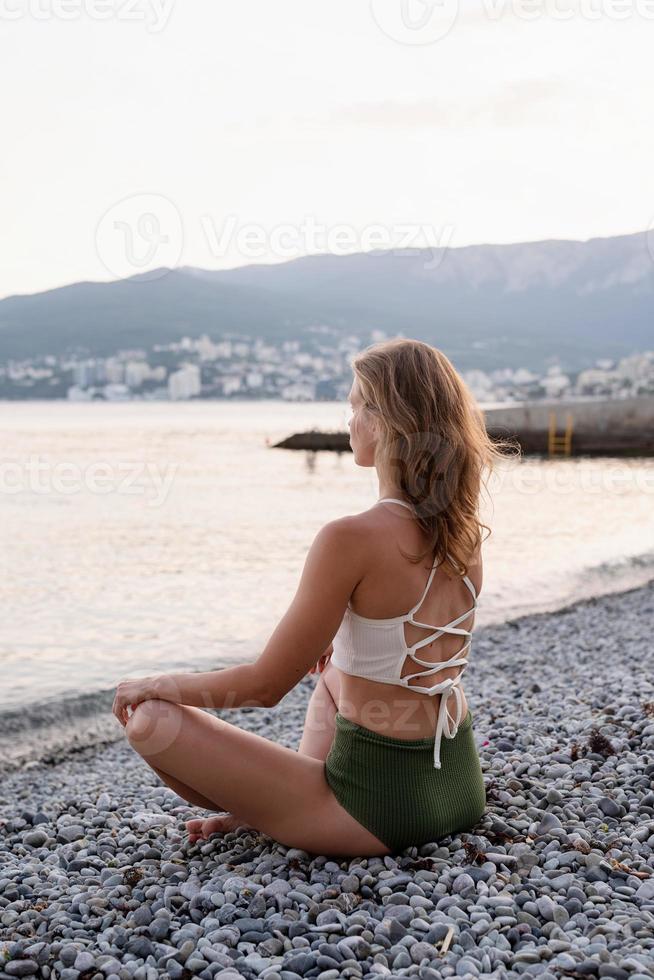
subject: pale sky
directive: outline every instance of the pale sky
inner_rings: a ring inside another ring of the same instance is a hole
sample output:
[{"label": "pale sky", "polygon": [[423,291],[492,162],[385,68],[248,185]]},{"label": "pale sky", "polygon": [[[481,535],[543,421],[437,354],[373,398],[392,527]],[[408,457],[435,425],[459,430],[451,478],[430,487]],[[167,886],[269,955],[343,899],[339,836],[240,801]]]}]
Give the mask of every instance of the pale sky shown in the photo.
[{"label": "pale sky", "polygon": [[591,238],[646,230],[654,219],[654,58],[654,0],[479,0],[439,0],[244,0],[0,0],[1,151],[0,156],[0,296],[33,292],[80,280],[108,280],[164,265],[228,268],[255,261],[274,262],[317,251],[357,252],[373,247]]}]

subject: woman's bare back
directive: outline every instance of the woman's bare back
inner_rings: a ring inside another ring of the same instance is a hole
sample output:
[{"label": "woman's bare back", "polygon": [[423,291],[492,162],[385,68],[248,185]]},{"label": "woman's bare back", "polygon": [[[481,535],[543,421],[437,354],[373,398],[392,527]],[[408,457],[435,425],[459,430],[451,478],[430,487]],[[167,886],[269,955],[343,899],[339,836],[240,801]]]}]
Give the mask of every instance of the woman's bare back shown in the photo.
[{"label": "woman's bare back", "polygon": [[[427,545],[426,537],[409,511],[398,504],[376,505],[357,517],[368,533],[370,552],[367,572],[352,593],[349,606],[358,615],[373,619],[383,619],[406,615],[424,591],[433,560],[429,554],[417,565],[400,554],[399,547],[411,554],[419,554]],[[442,694],[430,695],[408,689],[347,674],[330,662],[325,679],[342,715],[371,730],[397,738],[413,739],[431,737],[434,732]],[[415,616],[420,622],[434,624],[432,629],[418,627],[408,622],[403,625],[406,644],[411,645],[427,636],[440,625],[451,622],[471,607],[471,592],[460,578],[450,578],[440,566],[436,572],[430,588]],[[460,635],[445,633],[419,648],[418,656],[433,665],[452,658],[466,640]],[[478,596],[481,590],[483,574],[480,552],[477,561],[469,566],[468,575]],[[401,671],[401,677],[417,674],[425,668],[407,655]],[[456,677],[464,667],[455,666],[438,671],[437,682]],[[471,631],[475,621],[474,611],[459,626]],[[461,682],[462,717],[466,716],[468,708]],[[425,683],[424,678],[414,681],[418,686]]]}]

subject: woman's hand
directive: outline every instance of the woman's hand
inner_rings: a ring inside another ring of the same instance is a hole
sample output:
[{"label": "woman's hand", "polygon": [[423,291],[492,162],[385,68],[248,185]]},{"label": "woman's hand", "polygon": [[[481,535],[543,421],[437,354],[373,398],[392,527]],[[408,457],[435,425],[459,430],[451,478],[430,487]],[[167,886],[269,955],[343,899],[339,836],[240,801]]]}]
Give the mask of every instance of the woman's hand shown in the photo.
[{"label": "woman's hand", "polygon": [[326,650],[315,665],[309,670],[309,674],[312,674],[316,672],[322,673],[327,665],[333,651],[333,644],[330,643],[329,647]]},{"label": "woman's hand", "polygon": [[141,678],[124,680],[118,683],[112,708],[112,712],[124,728],[129,718],[128,709],[130,705],[133,711],[139,703],[159,696],[156,692],[157,675]]}]

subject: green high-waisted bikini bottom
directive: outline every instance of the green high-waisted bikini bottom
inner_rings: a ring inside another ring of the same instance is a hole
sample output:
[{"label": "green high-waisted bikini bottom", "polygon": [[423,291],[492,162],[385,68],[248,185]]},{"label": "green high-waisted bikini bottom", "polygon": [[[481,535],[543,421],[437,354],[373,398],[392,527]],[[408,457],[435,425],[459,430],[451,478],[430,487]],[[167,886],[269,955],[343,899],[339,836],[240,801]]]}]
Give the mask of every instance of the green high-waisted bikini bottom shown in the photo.
[{"label": "green high-waisted bikini bottom", "polygon": [[472,725],[472,714],[469,710],[453,739],[443,737],[441,743],[441,769],[434,768],[434,737],[410,740],[396,738],[371,731],[336,712],[334,740],[325,762],[325,777],[339,803],[360,823],[396,854],[407,847],[434,841],[443,836],[472,829],[484,813],[486,802],[485,787]]}]

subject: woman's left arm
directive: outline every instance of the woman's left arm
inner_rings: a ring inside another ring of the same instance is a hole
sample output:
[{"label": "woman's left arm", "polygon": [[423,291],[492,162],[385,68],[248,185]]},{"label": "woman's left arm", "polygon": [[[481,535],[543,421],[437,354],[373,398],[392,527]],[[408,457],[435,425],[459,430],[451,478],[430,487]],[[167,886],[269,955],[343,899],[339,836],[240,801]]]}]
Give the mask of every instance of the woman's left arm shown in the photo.
[{"label": "woman's left arm", "polygon": [[205,672],[166,674],[121,682],[118,686],[113,711],[124,726],[128,719],[127,708],[153,698],[206,708],[233,708],[245,706],[272,707],[301,680],[325,652],[341,622],[350,597],[368,565],[369,537],[355,518],[345,517],[330,522],[318,532],[309,550],[295,597],[256,662]]},{"label": "woman's left arm", "polygon": [[128,707],[135,708],[138,703],[154,699],[167,700],[175,703],[206,708],[234,708],[248,706],[254,707],[269,706],[271,699],[261,682],[261,674],[254,663],[208,671],[157,675],[121,681],[117,686],[112,710],[123,726],[128,722]]}]

